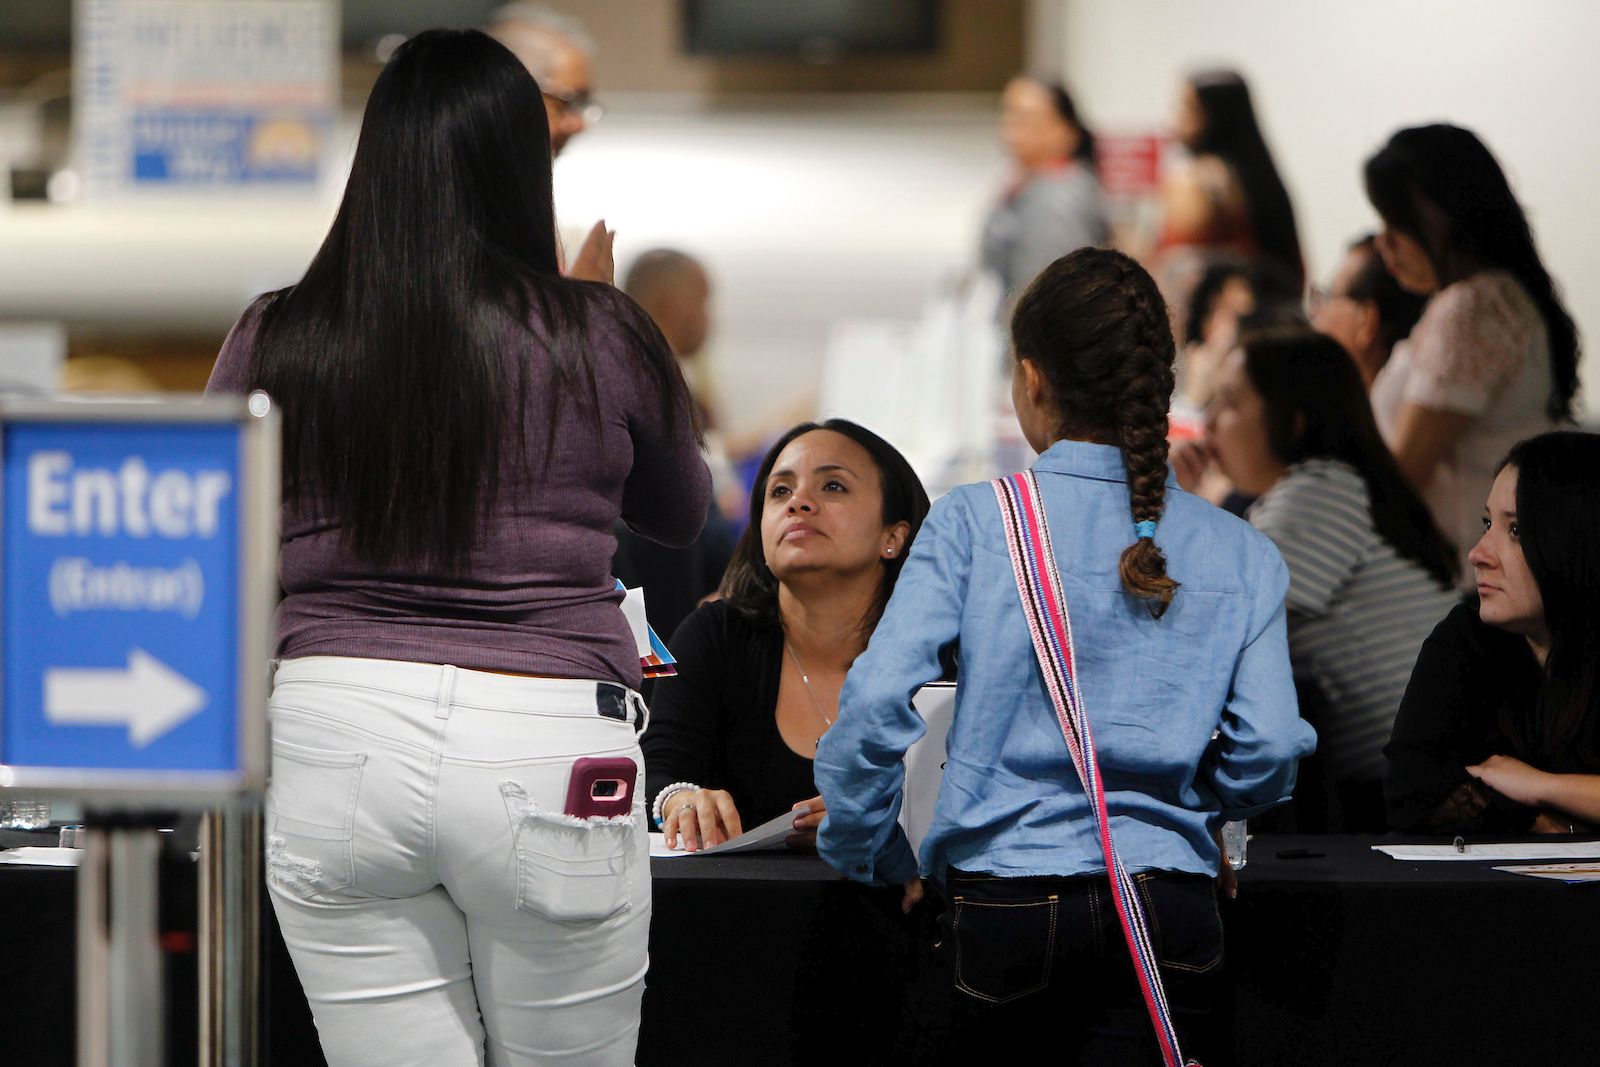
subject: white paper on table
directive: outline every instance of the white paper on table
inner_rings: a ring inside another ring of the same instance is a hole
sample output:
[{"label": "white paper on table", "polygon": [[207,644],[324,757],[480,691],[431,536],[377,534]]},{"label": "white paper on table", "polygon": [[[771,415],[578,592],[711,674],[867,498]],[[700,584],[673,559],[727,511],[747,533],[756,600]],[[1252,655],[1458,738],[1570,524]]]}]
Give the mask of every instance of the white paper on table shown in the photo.
[{"label": "white paper on table", "polygon": [[664,833],[656,831],[648,833],[649,843],[649,857],[654,858],[676,858],[691,854],[681,850],[668,847]]},{"label": "white paper on table", "polygon": [[913,705],[926,723],[926,732],[907,752],[904,759],[905,769],[904,796],[899,820],[914,854],[920,856],[922,843],[931,827],[941,786],[947,755],[947,739],[954,713],[956,686],[954,682],[936,682],[923,686],[914,697]]},{"label": "white paper on table", "polygon": [[82,849],[48,846],[25,846],[0,852],[0,863],[28,865],[66,867],[79,865],[83,854]]},{"label": "white paper on table", "polygon": [[1557,880],[1570,884],[1585,884],[1593,882],[1600,882],[1600,863],[1572,863],[1512,866],[1497,866],[1494,870],[1534,877]]},{"label": "white paper on table", "polygon": [[[691,852],[680,849],[667,849],[663,840],[661,853],[652,851],[652,855],[678,856],[683,855],[713,855],[737,852],[785,848],[787,837],[796,832],[793,825],[797,812],[790,810],[763,824],[723,843]],[[665,836],[652,834],[652,838]]]},{"label": "white paper on table", "polygon": [[1430,845],[1373,845],[1373,849],[1384,853],[1398,860],[1423,861],[1475,861],[1498,860],[1503,861],[1575,859],[1600,857],[1600,840],[1582,842],[1466,843],[1463,851],[1458,851],[1454,844]]}]

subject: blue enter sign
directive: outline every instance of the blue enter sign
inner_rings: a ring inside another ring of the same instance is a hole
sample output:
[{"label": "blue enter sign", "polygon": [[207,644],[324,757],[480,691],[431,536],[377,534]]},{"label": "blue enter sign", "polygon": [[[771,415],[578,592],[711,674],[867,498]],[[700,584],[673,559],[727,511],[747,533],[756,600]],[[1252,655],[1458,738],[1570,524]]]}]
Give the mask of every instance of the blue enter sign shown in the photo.
[{"label": "blue enter sign", "polygon": [[231,422],[111,423],[21,420],[3,424],[0,586],[0,763],[9,767],[149,772],[155,776],[240,772],[240,583],[243,426]]}]

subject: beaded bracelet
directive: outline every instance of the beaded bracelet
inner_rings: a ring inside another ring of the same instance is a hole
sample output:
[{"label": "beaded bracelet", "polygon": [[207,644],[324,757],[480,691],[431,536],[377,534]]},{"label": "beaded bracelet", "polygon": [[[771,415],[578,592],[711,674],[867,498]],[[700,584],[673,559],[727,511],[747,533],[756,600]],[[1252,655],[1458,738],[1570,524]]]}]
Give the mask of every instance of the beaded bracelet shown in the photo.
[{"label": "beaded bracelet", "polygon": [[663,808],[667,800],[675,793],[698,790],[702,788],[693,783],[680,781],[668,785],[658,792],[653,805],[652,815],[657,826],[661,826],[664,822]]}]

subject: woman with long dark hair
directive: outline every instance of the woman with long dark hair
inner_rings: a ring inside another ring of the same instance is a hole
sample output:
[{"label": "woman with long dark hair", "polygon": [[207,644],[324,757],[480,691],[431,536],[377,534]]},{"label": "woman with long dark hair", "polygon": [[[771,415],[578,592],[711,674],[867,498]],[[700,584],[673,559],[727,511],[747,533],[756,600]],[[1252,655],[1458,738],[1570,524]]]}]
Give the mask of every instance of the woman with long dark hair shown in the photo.
[{"label": "woman with long dark hair", "polygon": [[1455,603],[1456,555],[1400,472],[1377,430],[1359,371],[1345,350],[1332,338],[1309,331],[1281,331],[1251,336],[1222,364],[1217,393],[1206,415],[1206,445],[1237,490],[1257,499],[1245,517],[1275,542],[1289,569],[1288,612],[1290,652],[1306,708],[1317,708],[1318,756],[1328,796],[1303,798],[1306,817],[1326,807],[1328,828],[1344,832],[1382,832],[1385,825],[1382,795],[1383,751],[1421,643]]},{"label": "woman with long dark hair", "polygon": [[678,676],[657,682],[652,698],[652,724],[643,741],[654,811],[669,840],[691,851],[720,842],[797,807],[794,845],[810,845],[825,812],[811,773],[816,746],[838,717],[838,694],[849,666],[867,645],[929,507],[927,494],[906,459],[883,438],[849,420],[831,419],[794,426],[769,449],[752,485],[747,526],[722,582],[720,599],[702,606],[681,625],[670,643],[678,662]]},{"label": "woman with long dark hair", "polygon": [[985,221],[981,245],[981,265],[998,278],[1009,301],[1014,300],[1051,261],[1079,247],[1105,245],[1111,236],[1096,170],[1094,136],[1079,114],[1073,98],[1061,83],[1020,76],[1008,83],[1002,98],[1001,130],[1006,149],[1013,162],[1013,178]]},{"label": "woman with long dark hair", "polygon": [[615,520],[673,545],[691,541],[705,517],[710,486],[686,389],[671,353],[645,315],[612,287],[560,276],[551,195],[551,145],[539,87],[512,53],[477,31],[428,31],[401,45],[379,76],[368,102],[344,198],[328,235],[300,282],[251,304],[223,347],[209,389],[269,391],[284,413],[281,585],[265,831],[269,893],[331,1064],[632,1063],[651,912],[644,800],[639,791],[640,659],[609,570]]},{"label": "woman with long dark hair", "polygon": [[1224,252],[1268,261],[1301,287],[1306,272],[1292,204],[1258,123],[1247,82],[1233,70],[1216,70],[1197,73],[1184,82],[1180,97],[1175,136],[1190,155],[1188,164],[1173,171],[1163,188],[1164,224],[1160,250],[1187,248],[1206,253]]},{"label": "woman with long dark hair", "polygon": [[1479,509],[1493,479],[1496,464],[1512,442],[1571,421],[1579,358],[1579,335],[1539,255],[1525,215],[1494,156],[1472,132],[1443,124],[1399,130],[1365,165],[1366,194],[1383,221],[1377,248],[1402,289],[1431,297],[1419,321],[1374,381],[1372,398],[1379,425],[1408,478],[1422,491],[1439,525],[1463,557],[1478,538]]},{"label": "woman with long dark hair", "polygon": [[1488,495],[1481,522],[1483,534],[1470,553],[1479,602],[1457,607],[1424,643],[1386,750],[1389,764],[1386,787],[1391,825],[1407,832],[1582,832],[1600,824],[1600,594],[1600,435],[1561,430],[1516,443],[1504,459]]},{"label": "woman with long dark hair", "polygon": [[[1146,991],[1164,985],[1178,1039],[1197,1052],[1207,1046],[1207,1014],[1217,989],[1223,941],[1214,893],[1222,858],[1215,834],[1224,820],[1244,817],[1286,799],[1313,736],[1297,714],[1284,627],[1288,572],[1268,538],[1168,483],[1167,428],[1175,349],[1166,308],[1151,277],[1128,256],[1085,248],[1054,262],[1023,295],[1012,318],[1014,400],[1021,431],[1040,455],[1029,475],[957,488],[934,504],[873,639],[849,672],[838,723],[819,746],[815,775],[830,812],[817,838],[823,858],[852,880],[902,886],[907,910],[923,897],[922,874],[945,887],[953,904],[944,944],[955,961],[955,1060],[1003,1047],[1053,1049],[1065,1063],[1183,1062],[1174,1042],[1152,1036],[1118,916],[1141,897],[1154,959],[1140,959]],[[952,650],[959,658],[958,688],[941,790],[919,864],[895,819],[903,800],[903,754],[926,728],[910,700]],[[1088,704],[1098,756],[1097,789],[1081,785],[1061,715],[1063,691]],[[1044,617],[1032,593],[1048,584],[1064,592]],[[1047,628],[1068,668],[1044,670]],[[1026,485],[1027,521],[1018,522],[1017,484]],[[1058,566],[1062,585],[1039,576]],[[1102,846],[1114,839],[1121,867]]]}]

